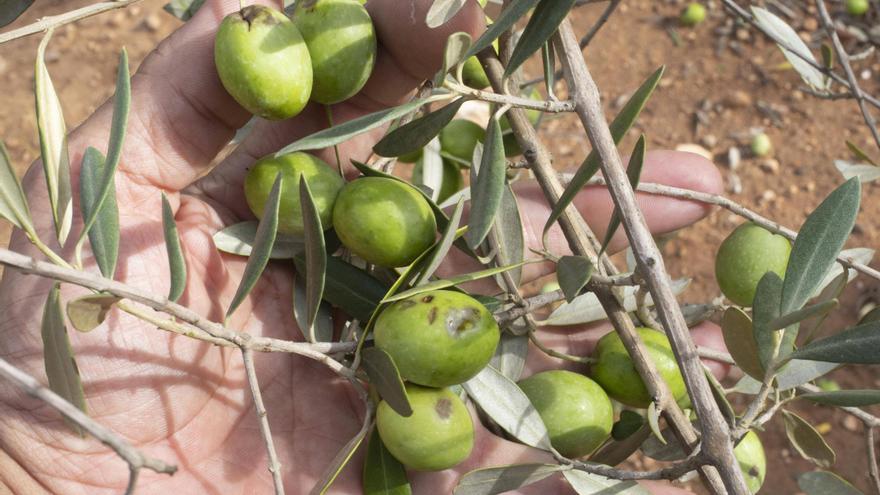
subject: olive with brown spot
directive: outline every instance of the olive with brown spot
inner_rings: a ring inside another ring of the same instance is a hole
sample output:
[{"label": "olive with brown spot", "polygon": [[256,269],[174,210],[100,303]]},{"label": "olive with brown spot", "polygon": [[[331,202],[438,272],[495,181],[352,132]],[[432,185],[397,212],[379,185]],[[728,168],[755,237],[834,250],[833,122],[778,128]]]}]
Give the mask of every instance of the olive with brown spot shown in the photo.
[{"label": "olive with brown spot", "polygon": [[417,384],[432,387],[444,387],[466,381],[478,373],[489,361],[495,352],[500,336],[499,328],[491,313],[475,299],[466,294],[450,290],[437,290],[415,295],[392,304],[378,316],[374,329],[374,335],[376,346],[386,351],[394,360],[403,378]]},{"label": "olive with brown spot", "polygon": [[396,413],[385,401],[380,402],[377,410],[376,425],[383,443],[395,458],[411,469],[434,471],[450,468],[464,460],[470,455],[474,444],[474,432],[472,420],[466,406],[458,396],[447,389],[427,388],[412,384],[406,384],[406,390],[413,413],[407,418]]}]

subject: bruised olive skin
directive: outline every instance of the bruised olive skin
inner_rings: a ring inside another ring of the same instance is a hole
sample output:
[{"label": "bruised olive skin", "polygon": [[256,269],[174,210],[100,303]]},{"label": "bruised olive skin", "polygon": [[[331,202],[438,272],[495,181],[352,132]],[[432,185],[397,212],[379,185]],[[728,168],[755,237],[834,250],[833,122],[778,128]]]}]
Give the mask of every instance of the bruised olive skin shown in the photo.
[{"label": "bruised olive skin", "polygon": [[376,321],[374,332],[376,346],[386,351],[394,360],[402,377],[416,384],[432,387],[444,387],[464,382],[473,377],[486,366],[495,352],[500,336],[499,328],[491,312],[475,299],[466,294],[449,290],[436,290],[415,295],[392,304],[380,314]]},{"label": "bruised olive skin", "polygon": [[299,31],[292,21],[281,12],[265,6],[252,5],[224,17],[216,35],[214,50],[215,66],[224,88],[238,103],[255,115],[272,120],[287,119],[299,114],[308,102],[312,89],[312,65],[308,49]]}]

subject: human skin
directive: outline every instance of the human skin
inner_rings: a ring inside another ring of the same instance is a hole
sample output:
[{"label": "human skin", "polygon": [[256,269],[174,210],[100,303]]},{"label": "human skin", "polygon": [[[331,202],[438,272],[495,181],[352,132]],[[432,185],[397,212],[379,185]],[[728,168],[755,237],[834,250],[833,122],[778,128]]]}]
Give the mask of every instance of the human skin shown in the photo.
[{"label": "human skin", "polygon": [[[196,16],[168,39],[141,65],[133,81],[132,111],[116,184],[123,239],[116,279],[144,290],[165,295],[169,286],[161,217],[161,191],[171,200],[188,268],[187,287],[180,302],[212,320],[221,321],[243,272],[245,259],[216,252],[211,235],[225,225],[253,217],[243,197],[244,170],[255,160],[326,125],[324,109],[310,104],[295,120],[259,124],[247,140],[204,179],[211,162],[250,115],[225,92],[212,66],[213,35],[222,17],[238,8],[238,0],[208,0]],[[239,352],[165,333],[115,310],[104,325],[87,334],[70,331],[91,416],[145,452],[179,466],[173,478],[143,470],[138,485],[138,494],[195,493],[271,493],[271,479]],[[348,385],[319,364],[305,358],[282,354],[257,354],[255,362],[288,494],[308,493],[336,453],[359,430],[363,407]],[[125,463],[99,441],[72,436],[55,411],[0,380],[0,493],[121,494],[129,477]],[[472,2],[445,28],[430,31],[399,13],[401,0],[371,0],[369,4],[380,42],[376,71],[359,96],[333,108],[339,122],[406,100],[419,83],[439,68],[446,35],[460,30],[479,35],[484,16]],[[40,312],[51,282],[7,269],[0,285],[0,356],[45,382],[39,332]],[[259,336],[299,340],[290,309],[291,281],[289,265],[271,264],[252,293],[230,319],[229,326]],[[462,474],[482,466],[551,460],[545,454],[494,436],[477,423],[472,457],[454,469],[436,473],[411,473],[414,493],[448,493]],[[694,155],[661,152],[648,154],[642,180],[720,193],[720,176],[712,164]],[[652,230],[659,234],[688,226],[710,211],[697,203],[638,195]],[[74,191],[85,147],[106,145],[113,108],[108,103],[72,133],[69,140]],[[535,183],[521,182],[516,185],[529,246],[537,248],[549,209]],[[538,337],[553,349],[585,355],[609,326],[541,330]],[[29,170],[24,185],[41,238],[49,240],[54,234],[40,164]],[[591,187],[577,198],[576,205],[601,238],[612,208],[607,192]],[[362,453],[358,453],[334,484],[333,493],[359,493]],[[343,159],[366,159],[379,131],[357,137],[339,147]],[[575,368],[531,349],[525,374],[558,367]],[[475,268],[466,257],[454,253],[442,269],[444,274],[463,273]],[[520,493],[570,493],[556,476]],[[11,249],[41,258],[19,231],[11,240]],[[552,264],[537,263],[524,267],[525,280],[553,272]],[[552,229],[548,248],[559,255],[567,251],[560,230]],[[717,328],[705,323],[694,333],[713,342],[720,341]],[[423,19],[432,0],[417,0],[412,19]],[[656,494],[670,495],[685,492],[649,483]],[[61,292],[64,300],[86,292],[66,285]],[[618,251],[626,245],[620,232],[611,247]],[[97,274],[90,252],[86,253],[86,269]],[[319,154],[326,162],[335,163],[332,150]]]}]

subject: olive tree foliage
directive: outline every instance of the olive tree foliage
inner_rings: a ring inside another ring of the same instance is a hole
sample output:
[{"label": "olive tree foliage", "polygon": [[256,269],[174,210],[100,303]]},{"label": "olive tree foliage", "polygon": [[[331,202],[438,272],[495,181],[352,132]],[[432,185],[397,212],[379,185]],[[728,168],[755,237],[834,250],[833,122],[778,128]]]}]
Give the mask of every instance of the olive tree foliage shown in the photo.
[{"label": "olive tree foliage", "polygon": [[[114,310],[126,311],[168,331],[241,351],[277,490],[282,491],[271,434],[253,368],[254,352],[289,352],[323,363],[358,389],[367,405],[362,428],[330,465],[316,490],[323,493],[374,428],[375,394],[404,416],[412,409],[393,358],[371,345],[371,330],[377,316],[391,301],[492,276],[502,289],[495,295],[478,297],[501,325],[503,337],[493,362],[457,390],[482,412],[481,421],[514,440],[551,453],[554,463],[486,467],[461,477],[456,494],[490,494],[518,488],[551,476],[563,476],[577,493],[644,493],[634,479],[679,479],[697,472],[712,493],[749,493],[731,451],[745,434],[778,417],[796,451],[821,469],[799,475],[800,488],[809,495],[861,493],[830,470],[835,454],[814,427],[788,409],[791,403],[805,400],[845,410],[863,422],[867,431],[869,471],[880,494],[873,435],[880,419],[858,408],[880,403],[880,390],[821,390],[819,379],[842,364],[880,364],[880,315],[872,311],[852,328],[827,328],[826,321],[847,284],[859,274],[880,280],[880,273],[868,266],[874,251],[864,248],[843,249],[857,218],[862,183],[880,178],[871,154],[849,144],[860,163],[837,162],[845,181],[820,203],[795,232],[724,197],[638,181],[648,137],[640,137],[626,171],[615,147],[632,128],[664,73],[655,67],[608,124],[581,52],[621,2],[611,0],[596,25],[577,43],[567,17],[576,1],[514,0],[504,2],[488,29],[476,40],[460,32],[448,38],[443,69],[409,102],[321,130],[287,145],[278,154],[331,147],[369,130],[388,126],[369,163],[352,163],[363,176],[394,178],[395,157],[428,147],[465,101],[482,100],[491,106],[486,140],[462,166],[470,169],[470,185],[439,204],[434,202],[443,179],[428,159],[416,185],[431,204],[440,234],[437,241],[408,266],[395,271],[360,263],[342,248],[332,231],[323,232],[306,182],[300,185],[306,234],[297,237],[276,232],[281,188],[277,179],[262,219],[231,225],[214,235],[217,249],[249,258],[228,317],[255,285],[267,263],[293,260],[297,274],[292,310],[302,331],[302,343],[255,337],[206,319],[176,303],[185,285],[187,270],[170,205],[163,197],[163,223],[170,268],[170,294],[150,294],[113,280],[121,240],[113,179],[121,153],[131,103],[127,54],[121,52],[107,156],[90,147],[83,156],[79,192],[72,189],[62,106],[42,57],[55,27],[135,2],[101,2],[0,35],[0,42],[47,30],[37,56],[35,83],[42,158],[58,244],[75,244],[73,259],[65,259],[38,236],[9,156],[0,143],[0,216],[23,232],[46,258],[38,261],[2,248],[0,264],[57,281],[47,295],[42,325],[48,388],[0,358],[0,374],[63,413],[73,430],[100,438],[130,464],[133,486],[141,467],[172,474],[176,467],[145,456],[90,418],[67,329],[91,332]],[[546,352],[557,359],[588,363],[590,356],[570,356],[546,349],[535,334],[536,325],[573,325],[608,319],[620,335],[653,400],[648,409],[622,412],[610,439],[587,459],[568,459],[552,448],[546,426],[517,384],[527,352]],[[761,280],[753,309],[712,301],[699,305],[680,305],[674,300],[687,281],[672,281],[659,261],[659,252],[636,211],[633,190],[718,205],[794,242],[784,278],[769,273]],[[860,89],[824,1],[815,1],[829,42],[821,48],[822,63],[783,18],[769,9],[724,0],[725,8],[774,40],[812,93],[824,97],[852,96],[876,139],[872,111],[880,102]],[[528,298],[521,293],[520,270],[527,260],[516,196],[510,185],[523,177],[523,168],[533,172],[553,207],[544,231],[559,222],[574,254],[540,253],[538,260],[557,263],[560,289]],[[526,113],[575,113],[594,147],[573,176],[557,174]],[[643,351],[632,321],[667,333],[689,392],[690,410],[681,410]],[[406,472],[374,433],[366,448],[364,486],[367,493],[410,493]],[[607,184],[617,204],[605,238],[599,240],[567,206],[586,184]],[[696,349],[685,327],[709,318],[720,320],[729,354]],[[434,272],[452,248],[463,251],[483,265],[479,271],[441,280]],[[740,366],[745,377],[727,389],[705,373],[697,354]],[[624,228],[632,246],[629,267],[618,269],[604,251],[617,229]],[[493,87],[476,91],[461,82],[462,64],[477,55]],[[441,26],[465,4],[464,0],[435,0],[425,23]],[[638,451],[665,464],[655,471],[639,472],[614,467]],[[0,27],[10,23],[28,8],[33,0],[0,0]],[[172,0],[165,10],[185,21],[204,3],[200,0]],[[543,60],[544,77],[523,83],[520,68],[532,56]],[[74,194],[78,194],[84,229],[78,238],[69,239]],[[61,282],[89,288],[94,293],[67,301],[60,297]],[[507,160],[502,137],[510,135],[524,152],[521,160]],[[83,270],[81,252],[88,241],[99,271]],[[747,396],[747,408],[738,411],[727,399],[732,393]],[[528,86],[542,86],[547,100],[524,98]],[[532,313],[553,303],[561,303],[540,322]],[[160,321],[145,315],[144,306],[174,317]],[[554,95],[563,78],[570,97],[562,101]],[[343,322],[332,320],[334,306],[347,316]],[[472,203],[466,225],[461,214],[465,202]],[[500,58],[491,45],[501,41]]]}]

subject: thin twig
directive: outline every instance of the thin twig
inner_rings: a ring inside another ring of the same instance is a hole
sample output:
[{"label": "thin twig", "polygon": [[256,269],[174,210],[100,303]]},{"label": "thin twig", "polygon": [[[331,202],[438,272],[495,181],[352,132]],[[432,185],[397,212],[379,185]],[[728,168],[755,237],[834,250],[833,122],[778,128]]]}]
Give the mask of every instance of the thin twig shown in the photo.
[{"label": "thin twig", "polygon": [[554,350],[547,347],[542,343],[533,330],[530,330],[528,334],[531,342],[540,350],[549,356],[563,360],[583,364],[588,364],[594,362],[592,358],[585,356],[576,356]]},{"label": "thin twig", "polygon": [[[636,188],[640,192],[696,201],[719,206],[768,230],[783,236],[792,241],[798,236],[796,232],[751,210],[740,204],[724,196],[654,183],[640,183]],[[880,280],[880,271],[843,255],[839,255],[836,260],[843,265],[859,272],[876,280]],[[590,180],[589,185],[606,185],[605,180],[601,178]],[[572,174],[561,174],[563,181],[567,183],[571,178]]]},{"label": "thin twig", "polygon": [[880,471],[878,471],[878,467],[876,451],[875,432],[873,427],[865,425],[867,431],[866,440],[866,447],[868,459],[870,477],[873,483],[874,492],[880,495]]},{"label": "thin twig", "polygon": [[591,463],[586,463],[561,457],[556,457],[560,463],[569,465],[573,468],[582,471],[612,479],[625,481],[632,480],[675,480],[700,467],[706,464],[706,458],[702,455],[698,454],[689,457],[679,462],[657,470],[651,471],[625,471],[601,464]]},{"label": "thin twig", "polygon": [[[605,118],[598,90],[581,54],[569,20],[561,22],[556,39],[569,89],[570,97],[576,104],[576,112],[595,150],[600,155],[602,172],[609,184],[609,189],[636,258],[639,272],[647,284],[683,375],[688,392],[697,415],[702,435],[702,449],[718,472],[728,493],[735,495],[745,495],[749,493],[742,473],[737,464],[729,438],[729,429],[713,396],[682,313],[670,286],[671,280],[665,268],[662,257],[639,208]],[[719,487],[711,487],[717,491]]]},{"label": "thin twig", "polygon": [[833,48],[839,61],[843,68],[852,93],[855,97],[864,120],[870,131],[879,150],[880,148],[880,135],[878,132],[875,119],[865,104],[864,94],[858,83],[850,63],[850,58],[842,44],[823,0],[816,0],[819,16],[828,35],[831,39]]},{"label": "thin twig", "polygon": [[281,472],[281,466],[277,456],[268,420],[267,412],[263,401],[259,383],[256,374],[253,358],[252,349],[241,347],[242,357],[249,387],[251,391],[262,437],[267,451],[269,463],[268,469],[272,473],[275,495],[284,495],[284,487]]},{"label": "thin twig", "polygon": [[529,109],[552,113],[557,113],[570,112],[574,111],[574,103],[568,100],[563,101],[545,100],[535,100],[511,95],[507,95],[474,89],[464,85],[448,80],[444,84],[445,87],[459,94],[472,97],[487,102],[513,106],[520,108]]},{"label": "thin twig", "polygon": [[[237,347],[243,347],[261,352],[284,352],[305,356],[323,363],[339,374],[349,378],[351,372],[338,362],[328,356],[328,354],[352,351],[352,343],[302,343],[263,337],[255,337],[243,332],[235,331],[203,317],[190,309],[168,300],[165,296],[158,296],[122,283],[105,278],[95,274],[58,266],[47,262],[40,261],[4,248],[0,248],[0,265],[11,267],[28,274],[33,274],[103,292],[109,293],[141,304],[174,317],[197,328],[215,339],[224,340]],[[199,339],[200,335],[194,331],[186,336]]]},{"label": "thin twig", "polygon": [[29,25],[4,33],[0,34],[0,44],[24,37],[44,31],[112,10],[126,7],[142,0],[117,0],[102,2],[90,5],[62,14],[45,17]]},{"label": "thin twig", "polygon": [[59,412],[82,429],[109,447],[129,465],[131,472],[130,487],[136,479],[138,471],[143,467],[159,473],[172,475],[176,472],[177,467],[160,460],[146,456],[126,441],[108,429],[96,422],[81,410],[38,382],[38,380],[17,368],[4,359],[0,357],[0,375],[10,381],[27,394],[38,399]]}]

